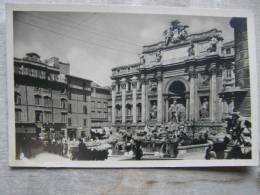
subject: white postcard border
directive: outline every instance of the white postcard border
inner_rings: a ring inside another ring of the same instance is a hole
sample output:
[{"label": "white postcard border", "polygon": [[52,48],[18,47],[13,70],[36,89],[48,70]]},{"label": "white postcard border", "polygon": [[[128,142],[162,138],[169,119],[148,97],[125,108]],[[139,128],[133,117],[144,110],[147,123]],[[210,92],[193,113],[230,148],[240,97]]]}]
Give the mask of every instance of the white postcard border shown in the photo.
[{"label": "white postcard border", "polygon": [[[246,166],[257,166],[259,162],[259,140],[258,131],[259,123],[258,118],[259,114],[258,93],[257,81],[256,51],[255,43],[254,14],[249,10],[212,9],[198,8],[183,8],[155,6],[120,6],[116,5],[110,6],[81,5],[77,4],[70,5],[50,4],[7,4],[6,8],[7,42],[7,82],[8,104],[8,120],[9,142],[9,166],[14,167],[58,167],[93,168],[125,168],[158,167],[195,167]],[[118,13],[149,14],[161,14],[184,15],[209,16],[224,17],[247,17],[248,33],[248,38],[250,73],[251,110],[252,132],[252,159],[248,160],[195,160],[161,160],[151,161],[147,160],[143,161],[83,161],[59,162],[55,161],[41,162],[31,160],[23,161],[15,159],[15,140],[14,105],[14,97],[13,99],[14,89],[13,58],[14,57],[13,32],[13,11],[44,11],[49,12],[53,11],[58,12],[95,12]]]}]

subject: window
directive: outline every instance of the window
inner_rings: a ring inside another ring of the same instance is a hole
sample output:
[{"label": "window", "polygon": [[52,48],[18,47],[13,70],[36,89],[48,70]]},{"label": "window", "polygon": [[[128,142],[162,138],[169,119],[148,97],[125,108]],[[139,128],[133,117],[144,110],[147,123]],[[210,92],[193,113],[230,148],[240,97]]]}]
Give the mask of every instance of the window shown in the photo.
[{"label": "window", "polygon": [[66,94],[66,88],[63,88],[61,91],[62,94]]},{"label": "window", "polygon": [[87,119],[83,119],[83,124],[85,128],[87,125]]},{"label": "window", "polygon": [[46,78],[46,74],[45,71],[42,71],[41,75],[42,73],[42,79],[45,79]]},{"label": "window", "polygon": [[83,113],[86,114],[87,114],[87,106],[84,105],[83,108]]},{"label": "window", "polygon": [[107,102],[104,102],[104,109],[108,108],[107,107]]},{"label": "window", "polygon": [[231,54],[231,48],[227,48],[229,49],[226,49],[226,54]]},{"label": "window", "polygon": [[53,81],[54,79],[54,75],[53,74],[49,74],[48,76],[48,80]]},{"label": "window", "polygon": [[58,81],[58,75],[56,73],[53,78],[55,80],[53,81]]},{"label": "window", "polygon": [[31,68],[28,68],[28,75],[31,76],[33,75],[33,72]]},{"label": "window", "polygon": [[65,113],[61,113],[61,121],[62,123],[66,123],[67,121],[67,114]]},{"label": "window", "polygon": [[15,66],[15,73],[20,74],[22,74],[23,70],[22,66]]},{"label": "window", "polygon": [[41,96],[39,95],[35,95],[35,105],[40,105]]},{"label": "window", "polygon": [[87,95],[85,93],[83,96],[83,101],[86,102],[87,100]]},{"label": "window", "polygon": [[52,101],[50,97],[46,96],[44,98],[44,106],[49,107],[53,106],[52,105]]},{"label": "window", "polygon": [[15,109],[15,120],[16,122],[20,122],[21,120],[21,112],[23,112],[19,109]]},{"label": "window", "polygon": [[20,105],[21,103],[21,95],[20,94],[16,92],[15,95],[15,104],[16,104]]},{"label": "window", "polygon": [[28,69],[29,68],[25,67],[23,69],[23,75],[28,75]]},{"label": "window", "polygon": [[85,131],[81,131],[81,136],[82,138],[86,137],[86,132]]},{"label": "window", "polygon": [[232,70],[231,69],[227,69],[226,72],[226,76],[227,78],[231,78],[232,74],[231,72]]},{"label": "window", "polygon": [[42,71],[41,70],[37,70],[37,77],[41,79],[42,79]]},{"label": "window", "polygon": [[66,99],[61,99],[61,108],[66,109]]},{"label": "window", "polygon": [[71,100],[71,92],[69,90],[68,95],[68,99]]},{"label": "window", "polygon": [[45,119],[45,122],[50,123],[48,122],[52,122],[52,113],[48,111],[44,112],[45,117],[44,115]]},{"label": "window", "polygon": [[37,70],[36,69],[32,69],[32,75],[33,77],[37,77]]},{"label": "window", "polygon": [[43,116],[42,111],[35,111],[35,121],[38,122],[43,122]]},{"label": "window", "polygon": [[68,125],[71,126],[72,125],[72,121],[71,118],[68,118]]},{"label": "window", "polygon": [[71,113],[72,113],[72,106],[69,102],[68,107],[68,112]]},{"label": "window", "polygon": [[92,101],[91,104],[91,108],[95,108],[95,101]]}]

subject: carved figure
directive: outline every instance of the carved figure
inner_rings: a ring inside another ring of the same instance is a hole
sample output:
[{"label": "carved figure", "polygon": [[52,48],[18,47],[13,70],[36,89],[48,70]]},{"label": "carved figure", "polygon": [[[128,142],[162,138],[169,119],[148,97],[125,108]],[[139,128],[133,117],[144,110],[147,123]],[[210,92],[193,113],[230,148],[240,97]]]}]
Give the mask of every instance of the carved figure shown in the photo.
[{"label": "carved figure", "polygon": [[194,46],[194,45],[192,42],[190,46],[188,49],[188,57],[191,57],[195,55]]},{"label": "carved figure", "polygon": [[204,119],[209,117],[209,103],[207,98],[204,98],[200,109],[200,114],[201,118],[205,118]]},{"label": "carved figure", "polygon": [[178,123],[178,109],[177,102],[175,99],[172,105],[171,103],[169,110],[168,109],[169,115],[170,120],[169,121],[173,122]]},{"label": "carved figure", "polygon": [[183,40],[187,40],[186,39],[188,35],[188,34],[186,29],[190,26],[184,25],[183,25],[177,20],[173,20],[170,25],[171,25],[168,29],[163,32],[163,34],[165,39],[165,43],[167,46],[170,42],[172,43],[176,43]]},{"label": "carved figure", "polygon": [[163,32],[165,33],[163,33],[165,37],[165,42],[167,46],[170,42],[173,35],[171,27],[169,28],[168,29]]},{"label": "carved figure", "polygon": [[159,50],[157,51],[155,57],[156,55],[156,62],[160,62],[162,57],[161,55],[161,51]]},{"label": "carved figure", "polygon": [[157,90],[157,83],[155,82],[151,82],[150,85],[150,91],[152,92],[156,92]]},{"label": "carved figure", "polygon": [[140,59],[140,63],[141,65],[145,64],[145,60],[144,55],[141,55]]},{"label": "carved figure", "polygon": [[217,50],[217,46],[218,42],[223,40],[223,39],[220,35],[216,35],[212,37],[210,43],[210,47],[206,50],[209,52],[216,52]]},{"label": "carved figure", "polygon": [[180,103],[178,104],[177,105],[178,110],[177,108],[178,111],[177,116],[179,122],[184,122],[186,118],[186,110],[184,105]]},{"label": "carved figure", "polygon": [[151,120],[152,119],[156,119],[157,117],[157,107],[156,103],[154,103],[151,110],[150,115]]}]

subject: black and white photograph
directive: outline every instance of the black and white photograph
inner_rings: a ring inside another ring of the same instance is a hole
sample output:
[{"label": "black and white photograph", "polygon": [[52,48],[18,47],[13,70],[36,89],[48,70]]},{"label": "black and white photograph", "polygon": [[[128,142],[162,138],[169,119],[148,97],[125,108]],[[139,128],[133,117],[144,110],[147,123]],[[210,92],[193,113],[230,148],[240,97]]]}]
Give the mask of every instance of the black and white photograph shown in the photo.
[{"label": "black and white photograph", "polygon": [[56,6],[57,10],[39,6],[26,8],[9,6],[8,41],[8,60],[9,152],[9,166],[100,167],[160,167],[205,166],[252,166],[258,163],[257,125],[256,94],[255,80],[256,76],[254,37],[251,13],[232,11],[191,10],[157,9],[150,8],[138,9],[123,7],[119,9],[115,7],[104,8],[93,7],[84,9]]}]

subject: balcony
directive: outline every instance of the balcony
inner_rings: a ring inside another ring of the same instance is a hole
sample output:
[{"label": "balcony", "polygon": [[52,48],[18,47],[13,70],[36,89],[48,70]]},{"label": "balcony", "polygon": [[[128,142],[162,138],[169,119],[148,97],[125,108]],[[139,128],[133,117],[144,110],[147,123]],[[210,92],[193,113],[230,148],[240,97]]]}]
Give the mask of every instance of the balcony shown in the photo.
[{"label": "balcony", "polygon": [[120,96],[116,96],[116,101],[121,101],[122,99],[122,97]]},{"label": "balcony", "polygon": [[126,100],[132,100],[132,94],[128,94],[127,96],[126,94]]},{"label": "balcony", "polygon": [[122,121],[122,116],[116,116],[116,123],[121,123]]},{"label": "balcony", "polygon": [[126,116],[126,122],[132,122],[133,120],[133,116]]}]

